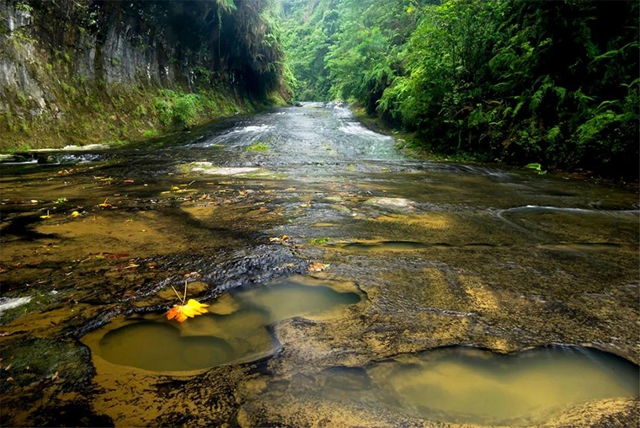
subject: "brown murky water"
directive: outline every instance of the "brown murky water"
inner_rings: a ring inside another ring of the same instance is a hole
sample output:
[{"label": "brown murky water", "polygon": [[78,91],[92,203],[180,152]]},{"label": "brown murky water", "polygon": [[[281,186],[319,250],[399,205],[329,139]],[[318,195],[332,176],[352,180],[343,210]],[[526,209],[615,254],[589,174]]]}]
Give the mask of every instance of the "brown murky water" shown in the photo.
[{"label": "brown murky water", "polygon": [[[636,186],[617,187],[584,178],[478,166],[407,159],[394,150],[394,140],[361,127],[345,106],[310,104],[221,122],[197,130],[120,149],[56,155],[62,164],[0,165],[0,364],[1,415],[7,425],[122,426],[428,426],[432,422],[489,424],[535,423],[544,426],[634,425],[640,418],[640,406],[618,375],[638,369],[599,370],[615,354],[637,365],[640,342],[639,205]],[[165,321],[162,314],[177,301],[171,286],[181,290],[188,277],[189,297],[210,304],[210,313],[181,324]],[[587,347],[522,352],[556,343]],[[494,352],[440,350],[463,344]],[[269,147],[264,153],[246,150],[255,141]],[[610,353],[579,352],[594,347]],[[568,399],[554,406],[551,396]]]},{"label": "brown murky water", "polygon": [[286,280],[277,281],[258,288],[244,290],[220,296],[208,313],[182,323],[167,320],[164,314],[152,314],[121,319],[108,324],[84,337],[83,341],[98,355],[111,363],[154,371],[187,371],[203,369],[225,364],[239,363],[260,359],[273,353],[279,345],[269,328],[273,323],[296,316],[311,316],[341,309],[348,305],[357,303],[362,299],[355,291],[337,291],[331,288],[331,282],[302,277],[293,277]]},{"label": "brown murky water", "polygon": [[[552,347],[523,352],[512,356],[502,356],[483,351],[465,348],[448,348],[427,352],[417,356],[402,356],[391,362],[379,363],[366,371],[379,390],[385,405],[398,407],[403,411],[426,418],[453,422],[527,426],[540,423],[559,410],[582,402],[617,397],[638,397],[639,389],[638,367],[625,360],[597,351],[572,347]],[[323,392],[335,398],[357,400],[363,391],[350,385],[345,391],[338,380],[329,381]]]}]

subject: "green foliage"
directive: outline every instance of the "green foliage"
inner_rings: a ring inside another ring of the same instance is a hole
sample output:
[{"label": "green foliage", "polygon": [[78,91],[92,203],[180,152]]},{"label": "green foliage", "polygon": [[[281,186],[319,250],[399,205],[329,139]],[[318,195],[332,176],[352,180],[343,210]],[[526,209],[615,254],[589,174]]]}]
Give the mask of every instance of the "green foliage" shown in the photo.
[{"label": "green foliage", "polygon": [[172,90],[159,90],[159,97],[156,97],[154,104],[154,110],[160,121],[165,127],[173,126],[179,128],[189,127],[195,124],[200,114],[204,111],[207,101],[205,97],[199,94],[191,93],[187,94]]},{"label": "green foliage", "polygon": [[175,101],[173,107],[173,117],[174,123],[183,124],[190,126],[195,124],[197,116],[200,112],[202,110],[201,99],[200,95],[191,93],[193,94],[180,95]]},{"label": "green foliage", "polygon": [[60,85],[61,87],[66,94],[71,97],[75,96],[77,92],[76,88],[62,81],[61,80]]},{"label": "green foliage", "polygon": [[295,97],[304,100],[328,100],[338,98],[364,101],[369,112],[375,111],[375,104],[395,76],[395,71],[400,67],[399,56],[402,43],[414,27],[420,15],[415,7],[424,2],[389,0],[321,0],[317,1],[297,0],[281,0],[285,31],[284,41],[288,51],[287,62],[295,76]]},{"label": "green foliage", "polygon": [[247,152],[267,152],[269,151],[269,147],[267,144],[259,142],[260,141],[256,141],[249,145],[246,149]]},{"label": "green foliage", "polygon": [[541,164],[537,163],[530,163],[525,166],[525,168],[530,169],[536,170],[538,173],[538,174],[542,175],[546,174],[546,170],[542,170]]},{"label": "green foliage", "polygon": [[15,8],[16,10],[25,12],[29,13],[33,11],[33,7],[27,3],[25,2],[19,2],[15,4]]},{"label": "green foliage", "polygon": [[323,100],[335,98],[360,102],[366,110],[418,134],[424,147],[452,156],[469,154],[477,159],[500,160],[525,164],[539,159],[546,165],[568,168],[582,167],[603,173],[638,177],[639,67],[638,19],[640,6],[637,2],[557,1],[529,0],[491,1],[447,0],[442,1],[372,0],[281,0],[287,29],[287,46],[291,67],[297,80],[297,98]]}]

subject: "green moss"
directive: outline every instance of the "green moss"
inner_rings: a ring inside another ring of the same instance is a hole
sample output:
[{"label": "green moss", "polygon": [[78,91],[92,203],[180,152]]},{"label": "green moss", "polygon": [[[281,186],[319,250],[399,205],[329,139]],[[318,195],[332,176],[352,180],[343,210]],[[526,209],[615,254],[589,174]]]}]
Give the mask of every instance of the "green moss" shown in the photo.
[{"label": "green moss", "polygon": [[4,20],[0,20],[0,35],[8,35],[10,32],[10,30]]},{"label": "green moss", "polygon": [[0,131],[3,136],[0,142],[0,150],[6,151],[27,143],[34,148],[62,146],[68,144],[80,144],[103,143],[119,145],[142,138],[148,139],[162,134],[161,124],[169,132],[189,128],[217,117],[232,115],[237,112],[248,112],[253,106],[244,104],[228,93],[201,90],[196,93],[186,93],[179,89],[158,89],[153,87],[116,84],[105,85],[103,81],[90,81],[86,78],[69,75],[65,70],[64,52],[58,52],[53,60],[42,58],[29,73],[38,77],[42,84],[56,89],[57,107],[65,114],[58,117],[51,115],[31,116],[25,113],[31,103],[25,94],[11,94],[12,110],[0,115]]},{"label": "green moss", "polygon": [[320,245],[325,244],[331,241],[331,238],[325,237],[321,237],[323,238],[314,238],[310,240],[310,243],[316,245]]},{"label": "green moss", "polygon": [[18,92],[17,97],[18,105],[22,107],[26,107],[27,105],[27,99],[26,95],[22,92]]},{"label": "green moss", "polygon": [[266,144],[262,143],[258,141],[256,141],[246,148],[247,153],[248,152],[268,152],[270,147]]},{"label": "green moss", "polygon": [[[90,354],[86,349],[70,341],[69,342],[58,340],[33,338],[13,343],[11,347],[7,347],[0,355],[7,361],[12,361],[2,371],[0,392],[5,393],[15,385],[25,386],[46,378],[50,378],[56,374],[71,384],[75,383],[80,384],[88,382],[92,373],[90,361]],[[11,383],[5,380],[10,376],[14,379]]]},{"label": "green moss", "polygon": [[64,92],[68,95],[72,97],[76,95],[77,91],[75,88],[61,81],[60,84],[61,87]]}]

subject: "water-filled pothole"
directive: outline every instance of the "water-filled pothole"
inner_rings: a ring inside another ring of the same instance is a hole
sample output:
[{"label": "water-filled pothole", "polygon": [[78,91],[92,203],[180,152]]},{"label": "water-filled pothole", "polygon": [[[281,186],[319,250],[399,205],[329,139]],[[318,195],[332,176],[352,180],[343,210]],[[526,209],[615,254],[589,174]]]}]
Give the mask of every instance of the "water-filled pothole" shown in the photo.
[{"label": "water-filled pothole", "polygon": [[84,337],[83,341],[98,355],[111,363],[154,371],[186,371],[204,369],[219,365],[252,361],[272,354],[279,344],[269,329],[271,325],[281,320],[300,315],[311,316],[325,313],[330,310],[344,309],[348,305],[358,303],[361,299],[354,284],[342,284],[305,277],[294,277],[261,287],[236,291],[223,295],[210,306],[210,312],[181,323],[167,320],[164,314],[147,314],[117,319]]},{"label": "water-filled pothole", "polygon": [[523,352],[513,355],[500,355],[478,349],[458,347],[441,349],[420,354],[403,356],[377,364],[360,371],[349,370],[326,373],[321,393],[326,397],[335,400],[369,403],[374,402],[400,412],[423,418],[450,422],[516,426],[538,424],[555,412],[583,402],[610,398],[639,397],[639,369],[637,365],[614,355],[587,348],[564,346],[553,346]]}]

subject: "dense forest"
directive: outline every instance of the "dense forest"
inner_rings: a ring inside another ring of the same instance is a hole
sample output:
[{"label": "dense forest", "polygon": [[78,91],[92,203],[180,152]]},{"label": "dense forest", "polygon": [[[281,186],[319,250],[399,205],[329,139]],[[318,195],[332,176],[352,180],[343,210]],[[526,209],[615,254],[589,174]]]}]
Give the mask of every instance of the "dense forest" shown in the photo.
[{"label": "dense forest", "polygon": [[638,179],[639,64],[638,21],[640,4],[634,1],[604,2],[585,0],[547,1],[517,0],[509,1],[428,0],[281,0],[288,64],[295,78],[291,83],[299,100],[341,100],[359,102],[368,113],[414,133],[413,145],[436,152],[488,161],[501,161],[521,164],[535,162],[547,167],[590,170],[599,174]]}]

